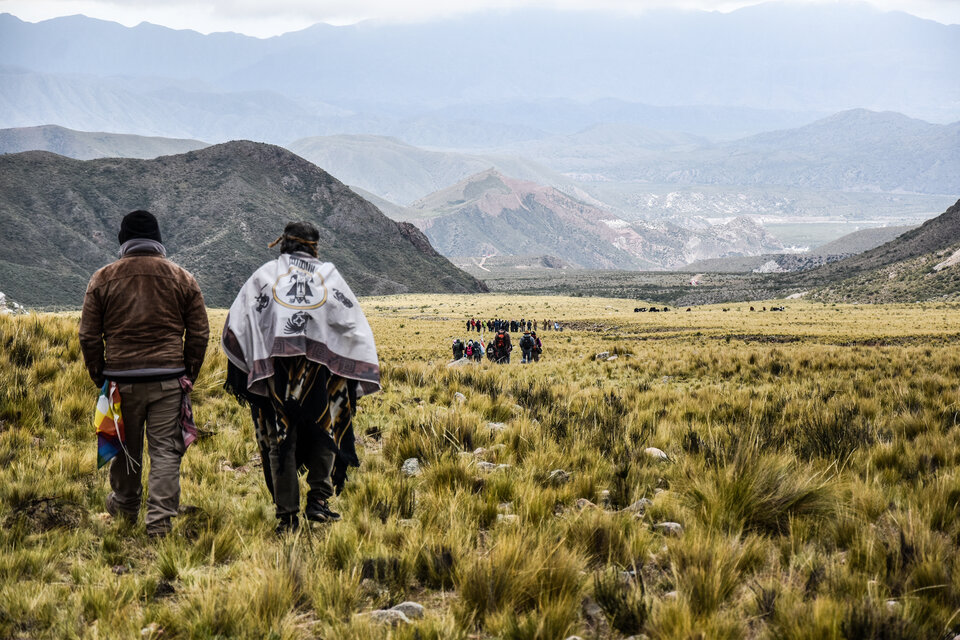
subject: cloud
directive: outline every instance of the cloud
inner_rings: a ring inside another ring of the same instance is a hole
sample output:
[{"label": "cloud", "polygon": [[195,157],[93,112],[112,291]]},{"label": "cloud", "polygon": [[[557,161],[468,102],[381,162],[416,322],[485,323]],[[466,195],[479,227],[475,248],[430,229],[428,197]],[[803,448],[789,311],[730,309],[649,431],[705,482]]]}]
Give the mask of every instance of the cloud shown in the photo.
[{"label": "cloud", "polygon": [[[78,14],[114,21],[131,26],[144,21],[180,29],[192,29],[205,33],[216,31],[234,31],[262,37],[300,29],[319,22],[342,25],[369,19],[408,22],[422,21],[485,10],[506,10],[521,7],[566,10],[604,10],[633,13],[664,7],[727,11],[757,3],[761,0],[403,0],[274,0],[267,2],[259,0],[41,0],[0,0],[0,11],[8,12],[30,22],[58,16]],[[960,3],[956,0],[870,0],[873,5],[885,10],[899,10],[947,23],[960,23]],[[805,2],[833,2],[837,0],[793,0]]]}]

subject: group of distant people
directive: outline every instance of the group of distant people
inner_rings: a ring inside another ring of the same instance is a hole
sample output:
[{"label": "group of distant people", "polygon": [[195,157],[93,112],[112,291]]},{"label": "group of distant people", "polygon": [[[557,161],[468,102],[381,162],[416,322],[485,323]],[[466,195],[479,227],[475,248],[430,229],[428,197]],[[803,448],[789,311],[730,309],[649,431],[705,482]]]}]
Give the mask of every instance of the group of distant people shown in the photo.
[{"label": "group of distant people", "polygon": [[[454,339],[452,344],[453,360],[457,361],[465,358],[472,361],[481,362],[484,355],[491,361],[501,364],[509,364],[513,346],[510,332],[524,332],[518,343],[521,351],[523,364],[539,361],[543,348],[542,341],[536,331],[538,323],[536,320],[509,320],[497,319],[482,321],[472,318],[467,321],[467,330],[480,332],[485,326],[494,332],[494,337],[486,344],[480,339],[469,339],[465,342],[459,338]],[[554,330],[562,330],[559,322],[553,322]],[[543,326],[550,327],[549,321],[544,321]]]},{"label": "group of distant people", "polygon": [[540,326],[545,331],[549,330],[562,331],[563,329],[562,325],[559,321],[553,320],[544,320],[538,323],[538,320],[524,319],[517,320],[495,319],[482,320],[471,318],[466,321],[466,328],[468,332],[475,332],[479,333],[484,329],[491,332],[498,332],[502,330],[512,332],[528,331],[536,332]]}]

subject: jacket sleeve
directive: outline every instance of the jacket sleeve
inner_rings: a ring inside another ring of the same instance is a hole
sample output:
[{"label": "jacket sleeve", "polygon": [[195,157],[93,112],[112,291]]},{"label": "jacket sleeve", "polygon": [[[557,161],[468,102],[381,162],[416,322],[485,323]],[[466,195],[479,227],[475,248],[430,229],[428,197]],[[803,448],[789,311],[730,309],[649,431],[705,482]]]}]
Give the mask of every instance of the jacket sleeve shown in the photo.
[{"label": "jacket sleeve", "polygon": [[99,387],[103,382],[103,371],[105,362],[103,334],[103,310],[99,292],[94,286],[95,281],[91,280],[85,293],[79,326],[79,339],[81,350],[85,365],[91,378]]},{"label": "jacket sleeve", "polygon": [[186,293],[183,314],[185,330],[184,347],[183,355],[187,376],[192,380],[196,380],[204,361],[209,335],[209,329],[207,313],[202,294],[195,280],[191,277]]}]

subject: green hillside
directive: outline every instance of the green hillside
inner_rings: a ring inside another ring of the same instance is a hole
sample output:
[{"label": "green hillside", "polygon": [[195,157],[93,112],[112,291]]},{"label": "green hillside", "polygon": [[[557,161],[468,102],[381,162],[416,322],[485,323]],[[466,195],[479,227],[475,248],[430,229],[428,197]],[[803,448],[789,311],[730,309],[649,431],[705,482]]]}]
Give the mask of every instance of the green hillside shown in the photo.
[{"label": "green hillside", "polygon": [[155,160],[113,159],[78,161],[42,151],[0,156],[0,291],[28,306],[75,306],[81,303],[86,280],[92,272],[116,258],[118,225],[124,213],[141,207],[157,214],[170,257],[196,275],[209,306],[227,306],[251,271],[277,254],[267,247],[289,220],[307,220],[320,227],[320,258],[334,262],[358,295],[412,292],[467,292],[483,290],[483,284],[463,272],[433,250],[421,233],[392,221],[323,170],[284,149],[270,145],[239,141]]}]

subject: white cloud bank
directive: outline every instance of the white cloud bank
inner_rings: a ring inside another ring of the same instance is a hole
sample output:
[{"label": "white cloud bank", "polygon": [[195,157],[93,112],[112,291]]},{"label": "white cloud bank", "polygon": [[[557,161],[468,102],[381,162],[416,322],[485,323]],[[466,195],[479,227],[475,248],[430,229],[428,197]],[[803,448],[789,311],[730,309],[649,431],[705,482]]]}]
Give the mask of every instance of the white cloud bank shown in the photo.
[{"label": "white cloud bank", "polygon": [[[760,0],[403,0],[273,0],[267,2],[253,0],[0,0],[0,10],[32,22],[60,16],[80,14],[132,26],[144,21],[178,29],[192,29],[200,32],[233,31],[259,37],[267,37],[301,29],[316,23],[348,24],[367,19],[413,22],[484,10],[502,10],[522,8],[547,8],[563,10],[606,10],[637,13],[647,9],[665,7],[727,11],[758,3]],[[871,0],[871,4],[883,10],[897,10],[948,24],[960,24],[960,0]],[[838,0],[792,0],[796,2],[834,2]]]}]

